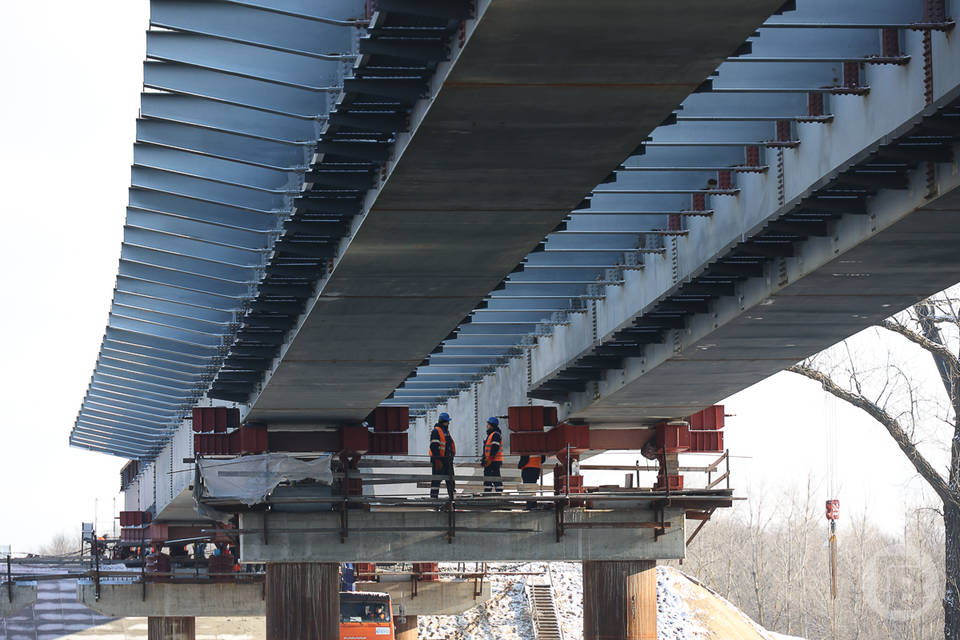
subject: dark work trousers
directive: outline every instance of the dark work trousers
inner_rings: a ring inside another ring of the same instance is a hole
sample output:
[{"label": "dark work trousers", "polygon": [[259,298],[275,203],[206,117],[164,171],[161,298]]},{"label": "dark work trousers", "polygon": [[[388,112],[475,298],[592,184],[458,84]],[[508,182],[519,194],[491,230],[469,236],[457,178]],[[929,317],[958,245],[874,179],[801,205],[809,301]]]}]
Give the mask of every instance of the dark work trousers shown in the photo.
[{"label": "dark work trousers", "polygon": [[[445,481],[449,498],[452,500],[455,492],[455,483],[452,459],[443,459],[431,458],[432,468],[432,475],[444,475],[448,477]],[[434,478],[431,482],[430,498],[437,499],[439,495],[439,488],[442,481]]]},{"label": "dark work trousers", "polygon": [[[521,469],[522,481],[525,484],[530,484],[537,485],[539,481],[541,470],[537,468],[525,468]],[[527,501],[526,506],[527,509],[534,509],[538,506],[536,501]],[[525,487],[528,490],[536,490],[536,488],[529,489]]]},{"label": "dark work trousers", "polygon": [[[502,483],[500,480],[501,474],[501,462],[492,462],[484,467],[484,493],[494,492],[499,493],[503,492]],[[491,479],[496,477],[496,480]],[[492,478],[489,480],[486,478]]]}]

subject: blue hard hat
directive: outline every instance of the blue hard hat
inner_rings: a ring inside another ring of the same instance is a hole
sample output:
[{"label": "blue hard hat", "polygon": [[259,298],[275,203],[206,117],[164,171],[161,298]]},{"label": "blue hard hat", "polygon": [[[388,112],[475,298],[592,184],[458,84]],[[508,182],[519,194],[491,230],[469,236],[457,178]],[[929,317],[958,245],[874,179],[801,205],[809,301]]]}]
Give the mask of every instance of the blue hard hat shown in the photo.
[{"label": "blue hard hat", "polygon": [[492,425],[495,426],[499,426],[499,421],[497,417],[492,417],[488,418],[487,423]]},{"label": "blue hard hat", "polygon": [[450,417],[448,413],[444,412],[439,415],[438,420],[440,422],[448,422],[450,421]]}]

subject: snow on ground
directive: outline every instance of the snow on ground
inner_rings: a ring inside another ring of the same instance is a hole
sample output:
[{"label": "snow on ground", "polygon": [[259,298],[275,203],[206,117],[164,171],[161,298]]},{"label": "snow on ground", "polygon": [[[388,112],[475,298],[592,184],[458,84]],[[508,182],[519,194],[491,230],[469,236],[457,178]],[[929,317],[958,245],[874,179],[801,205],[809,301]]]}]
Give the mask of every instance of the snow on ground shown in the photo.
[{"label": "snow on ground", "polygon": [[657,593],[658,607],[657,618],[658,640],[677,640],[706,638],[710,637],[707,632],[696,619],[693,612],[682,596],[677,583],[686,582],[686,578],[678,571],[669,566],[658,566],[657,571]]},{"label": "snow on ground", "polygon": [[[457,616],[418,616],[418,630],[420,640],[527,640],[535,637],[530,617],[525,589],[527,576],[499,576],[491,578],[491,599]],[[489,565],[491,571],[518,573],[537,571],[542,572],[545,565],[541,563],[498,563]],[[455,570],[455,565],[441,564],[441,570]]]},{"label": "snow on ground", "polygon": [[[583,640],[582,586],[582,569],[580,563],[492,563],[488,565],[490,572],[535,573],[540,575],[490,577],[492,599],[458,616],[419,616],[418,627],[421,640],[533,640],[535,636],[531,622],[525,586],[528,581],[547,579],[552,583],[554,596],[565,640]],[[687,580],[677,571],[669,567],[658,567],[658,638],[662,640],[707,640],[712,637],[704,631],[677,589],[678,582]],[[441,565],[441,570],[454,570],[454,565]]]}]

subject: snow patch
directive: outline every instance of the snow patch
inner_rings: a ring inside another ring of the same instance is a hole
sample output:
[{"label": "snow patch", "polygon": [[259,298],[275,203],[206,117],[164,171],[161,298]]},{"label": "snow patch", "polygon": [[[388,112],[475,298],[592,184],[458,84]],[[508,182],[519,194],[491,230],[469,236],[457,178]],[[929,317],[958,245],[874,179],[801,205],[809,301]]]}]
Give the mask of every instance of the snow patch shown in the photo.
[{"label": "snow patch", "polygon": [[[418,621],[419,637],[423,640],[534,640],[535,635],[531,620],[525,587],[527,583],[547,577],[552,584],[554,596],[565,640],[583,640],[583,599],[582,564],[573,562],[548,563],[491,563],[488,567],[491,572],[541,574],[525,576],[491,576],[491,599],[457,616],[419,616]],[[662,640],[706,640],[709,636],[700,625],[676,588],[677,581],[687,579],[671,567],[657,567],[658,638]],[[441,570],[455,570],[455,565],[441,565]]]}]

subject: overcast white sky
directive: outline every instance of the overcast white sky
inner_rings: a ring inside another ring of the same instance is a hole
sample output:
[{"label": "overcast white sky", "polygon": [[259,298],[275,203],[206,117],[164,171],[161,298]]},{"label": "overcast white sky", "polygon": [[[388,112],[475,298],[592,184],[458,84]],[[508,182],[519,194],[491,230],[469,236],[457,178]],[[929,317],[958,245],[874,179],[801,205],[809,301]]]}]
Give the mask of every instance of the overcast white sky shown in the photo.
[{"label": "overcast white sky", "polygon": [[[88,383],[103,334],[118,261],[141,84],[148,11],[146,0],[102,3],[55,2],[5,3],[0,10],[5,35],[0,41],[0,124],[3,239],[2,264],[4,305],[0,318],[5,356],[0,377],[4,408],[0,442],[0,545],[12,544],[15,552],[30,551],[60,531],[72,532],[94,517],[94,502],[99,499],[99,529],[109,530],[123,460],[68,447],[68,435]],[[811,473],[824,477],[826,433],[824,395],[816,385],[788,374],[780,374],[729,399],[727,442],[734,455],[751,456],[734,464],[734,486],[756,490],[803,480]],[[893,531],[899,527],[905,498],[914,502],[922,485],[880,426],[842,405],[837,411],[841,497],[845,517],[868,508]]]}]

